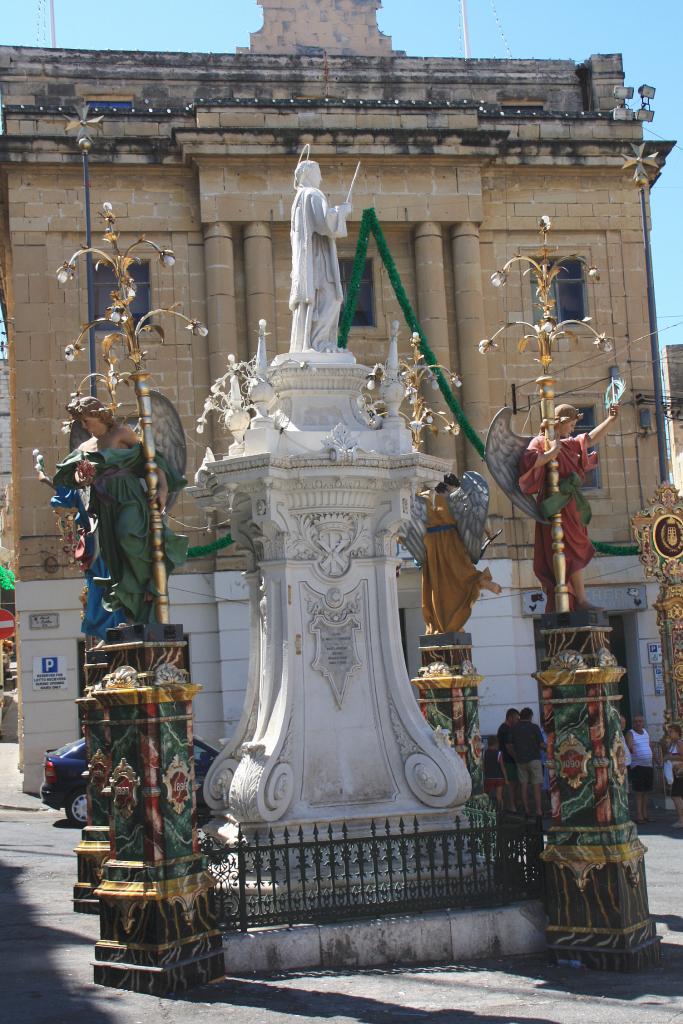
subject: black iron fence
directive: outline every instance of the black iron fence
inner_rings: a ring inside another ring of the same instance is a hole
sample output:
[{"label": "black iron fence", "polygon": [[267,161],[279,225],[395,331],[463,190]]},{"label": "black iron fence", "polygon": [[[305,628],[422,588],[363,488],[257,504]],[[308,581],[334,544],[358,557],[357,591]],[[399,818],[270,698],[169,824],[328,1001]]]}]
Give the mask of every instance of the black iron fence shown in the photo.
[{"label": "black iron fence", "polygon": [[216,900],[220,927],[225,931],[301,923],[338,921],[361,917],[442,909],[494,906],[541,897],[543,833],[535,824],[499,821],[492,825],[463,827],[457,817],[451,829],[422,832],[416,819],[410,827],[401,821],[393,831],[388,821],[381,829],[372,824],[369,835],[356,836],[344,825],[336,835],[331,827],[322,833],[315,826],[308,837],[301,828],[295,837],[289,834],[246,837],[240,832],[234,844],[226,845],[205,834],[200,841],[211,873],[216,880]]}]

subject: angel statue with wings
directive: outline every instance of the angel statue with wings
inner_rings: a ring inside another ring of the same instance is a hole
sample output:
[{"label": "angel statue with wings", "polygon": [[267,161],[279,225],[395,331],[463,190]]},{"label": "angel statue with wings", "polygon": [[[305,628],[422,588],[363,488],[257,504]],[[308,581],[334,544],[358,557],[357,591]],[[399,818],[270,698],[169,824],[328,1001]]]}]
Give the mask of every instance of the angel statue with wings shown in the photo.
[{"label": "angel statue with wings", "polygon": [[[517,507],[536,522],[533,567],[547,597],[546,612],[554,612],[556,583],[553,559],[553,544],[550,517],[561,513],[570,609],[591,610],[595,607],[587,600],[583,572],[595,553],[587,532],[591,516],[590,506],[581,488],[587,473],[597,466],[598,455],[588,450],[613,426],[618,414],[617,401],[608,405],[608,417],[590,431],[573,435],[581,414],[573,405],[559,404],[554,411],[555,440],[549,441],[542,425],[540,434],[535,437],[517,435],[511,427],[512,410],[507,406],[495,416],[489,429],[486,446],[486,463],[493,477]],[[558,461],[559,489],[554,495],[548,492],[547,466],[554,460]]]},{"label": "angel statue with wings", "polygon": [[489,500],[487,481],[477,472],[466,472],[461,481],[453,474],[447,475],[432,493],[420,495],[413,501],[411,523],[404,537],[404,544],[422,568],[422,608],[428,634],[458,632],[463,629],[482,590],[500,594],[502,587],[494,582],[488,568],[481,571],[475,568],[491,540],[496,539],[486,531]]},{"label": "angel statue with wings", "polygon": [[[95,524],[99,548],[109,573],[109,577],[94,580],[103,588],[102,605],[106,611],[120,610],[130,623],[146,623],[154,621],[153,555],[150,534],[150,512],[145,482],[145,459],[140,438],[132,427],[118,418],[96,397],[75,395],[66,409],[72,420],[71,441],[75,446],[67,458],[59,464],[51,482],[54,488],[89,489],[89,501],[85,502],[90,521]],[[183,477],[186,452],[184,436],[177,412],[171,403],[157,392],[151,392],[156,415],[154,427],[158,448],[156,457],[159,469],[158,500],[161,511],[168,510],[178,492],[187,484]],[[164,554],[168,573],[182,565],[187,558],[187,538],[174,534],[164,522]]]}]

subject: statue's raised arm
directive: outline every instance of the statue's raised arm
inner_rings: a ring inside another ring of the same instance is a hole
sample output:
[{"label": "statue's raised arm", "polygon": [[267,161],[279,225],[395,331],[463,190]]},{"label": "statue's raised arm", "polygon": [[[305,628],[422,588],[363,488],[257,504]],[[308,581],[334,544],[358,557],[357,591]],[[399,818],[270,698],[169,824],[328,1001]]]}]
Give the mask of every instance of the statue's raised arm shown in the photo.
[{"label": "statue's raised arm", "polygon": [[320,351],[331,352],[336,350],[339,318],[343,297],[335,239],[345,237],[347,233],[346,221],[352,209],[350,201],[331,208],[320,188],[322,178],[319,166],[315,161],[303,160],[297,166],[294,177],[296,192],[291,212],[292,280],[289,306],[292,313],[292,325],[290,352]]}]

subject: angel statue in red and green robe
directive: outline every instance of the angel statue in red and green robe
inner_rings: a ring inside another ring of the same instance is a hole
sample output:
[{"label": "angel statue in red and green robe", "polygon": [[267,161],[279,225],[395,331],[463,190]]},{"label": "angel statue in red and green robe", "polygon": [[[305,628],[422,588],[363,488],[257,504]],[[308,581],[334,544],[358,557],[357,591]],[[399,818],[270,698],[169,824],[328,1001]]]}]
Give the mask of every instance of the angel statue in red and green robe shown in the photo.
[{"label": "angel statue in red and green robe", "polygon": [[[513,431],[510,424],[512,410],[506,407],[499,412],[491,423],[486,444],[486,461],[491,474],[515,505],[536,521],[533,567],[547,597],[546,612],[555,611],[555,581],[550,517],[560,512],[564,537],[564,549],[571,610],[595,608],[587,599],[583,573],[595,552],[586,530],[592,516],[590,506],[582,490],[582,485],[588,473],[598,465],[598,455],[588,450],[613,426],[618,414],[618,403],[612,402],[605,420],[589,431],[575,435],[574,431],[582,415],[573,405],[563,404],[555,407],[555,441],[549,441],[543,430],[535,437],[522,437]],[[548,494],[547,468],[552,459],[557,459],[560,482],[558,494]]]}]

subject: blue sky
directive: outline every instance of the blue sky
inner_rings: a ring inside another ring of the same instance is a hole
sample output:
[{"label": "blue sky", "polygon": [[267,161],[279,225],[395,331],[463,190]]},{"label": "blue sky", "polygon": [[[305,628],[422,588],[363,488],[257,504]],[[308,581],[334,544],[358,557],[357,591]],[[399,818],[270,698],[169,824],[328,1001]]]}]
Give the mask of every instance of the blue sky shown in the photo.
[{"label": "blue sky", "polygon": [[[627,83],[636,87],[644,82],[656,86],[655,117],[645,138],[681,139],[653,193],[653,245],[661,344],[683,343],[683,290],[680,285],[683,188],[683,97],[680,72],[683,7],[679,0],[653,0],[646,6],[630,0],[574,0],[543,5],[529,0],[468,0],[472,57],[506,57],[509,50],[514,58],[568,58],[580,62],[593,53],[623,52]],[[57,44],[64,47],[98,49],[229,51],[248,44],[248,35],[261,25],[261,11],[255,0],[176,0],[149,0],[119,8],[102,4],[102,16],[93,16],[98,5],[82,0],[55,0]],[[462,56],[462,43],[458,0],[386,0],[379,16],[381,29],[393,36],[394,46],[416,56]],[[48,45],[49,41],[49,0],[24,0],[11,6],[5,2],[0,20],[0,44]]]}]

